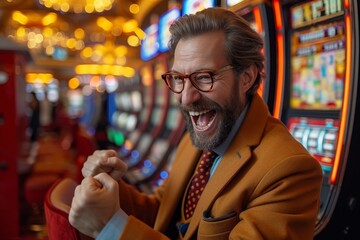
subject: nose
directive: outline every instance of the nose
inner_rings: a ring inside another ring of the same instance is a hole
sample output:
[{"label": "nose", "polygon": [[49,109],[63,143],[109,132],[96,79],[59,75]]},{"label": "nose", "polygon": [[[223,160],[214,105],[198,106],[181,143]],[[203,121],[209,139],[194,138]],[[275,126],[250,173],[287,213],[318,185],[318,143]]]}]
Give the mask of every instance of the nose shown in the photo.
[{"label": "nose", "polygon": [[197,101],[201,98],[201,94],[192,84],[189,79],[186,79],[185,83],[184,81],[184,88],[180,95],[180,103],[184,105],[189,105]]}]

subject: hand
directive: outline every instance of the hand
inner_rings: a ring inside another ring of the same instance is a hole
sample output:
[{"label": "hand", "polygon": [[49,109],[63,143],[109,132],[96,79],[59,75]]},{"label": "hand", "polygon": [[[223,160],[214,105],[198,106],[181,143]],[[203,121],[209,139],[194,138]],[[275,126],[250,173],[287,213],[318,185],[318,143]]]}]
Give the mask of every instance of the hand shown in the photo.
[{"label": "hand", "polygon": [[84,234],[94,238],[99,234],[102,229],[111,218],[120,208],[118,183],[108,175],[104,173],[101,173],[94,177],[88,177],[84,178],[80,185],[76,187],[69,214],[69,220],[70,224]]},{"label": "hand", "polygon": [[83,177],[94,176],[100,173],[104,172],[110,175],[114,180],[118,181],[122,178],[126,171],[127,171],[128,167],[125,162],[118,158],[116,151],[112,150],[96,150],[93,154],[88,157],[84,164],[82,170]]}]

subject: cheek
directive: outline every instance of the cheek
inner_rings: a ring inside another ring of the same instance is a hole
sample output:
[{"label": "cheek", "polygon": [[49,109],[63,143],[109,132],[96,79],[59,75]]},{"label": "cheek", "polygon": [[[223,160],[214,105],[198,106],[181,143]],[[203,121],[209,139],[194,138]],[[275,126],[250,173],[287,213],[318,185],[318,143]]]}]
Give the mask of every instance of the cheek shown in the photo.
[{"label": "cheek", "polygon": [[222,84],[216,88],[216,96],[214,93],[213,100],[215,101],[220,105],[223,107],[232,104],[232,105],[238,103],[236,102],[241,100],[239,99],[238,98],[239,94],[235,92],[238,92],[238,84],[235,84],[226,83]]},{"label": "cheek", "polygon": [[221,91],[217,91],[217,92],[207,96],[208,100],[209,100],[217,104],[221,109],[225,109],[229,107],[229,105],[234,104],[235,100],[234,98],[233,100],[232,94],[228,91],[229,92]]},{"label": "cheek", "polygon": [[175,100],[176,103],[181,104],[181,95],[183,94],[178,94],[170,93],[174,95],[172,96]]}]

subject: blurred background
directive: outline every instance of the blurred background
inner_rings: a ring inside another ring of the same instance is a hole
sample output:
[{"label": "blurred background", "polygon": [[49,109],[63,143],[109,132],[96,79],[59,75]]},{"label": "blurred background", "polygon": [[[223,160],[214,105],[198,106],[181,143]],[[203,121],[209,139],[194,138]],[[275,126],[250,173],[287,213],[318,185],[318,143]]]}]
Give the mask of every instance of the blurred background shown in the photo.
[{"label": "blurred background", "polygon": [[80,170],[84,161],[95,149],[114,149],[130,167],[125,180],[144,193],[153,193],[169,174],[177,145],[186,130],[184,119],[176,106],[176,101],[160,77],[171,68],[172,57],[168,50],[169,27],[174,20],[185,14],[191,14],[208,7],[219,7],[228,9],[245,18],[253,29],[263,38],[266,76],[258,92],[263,97],[272,115],[284,122],[288,129],[321,164],[324,176],[319,213],[314,235],[314,239],[360,239],[360,232],[356,225],[359,208],[359,187],[355,184],[360,173],[358,143],[359,99],[359,4],[356,0],[113,0],[0,0],[0,239],[49,239],[49,224],[44,203],[50,203],[53,187],[66,177],[79,183],[82,178]]}]

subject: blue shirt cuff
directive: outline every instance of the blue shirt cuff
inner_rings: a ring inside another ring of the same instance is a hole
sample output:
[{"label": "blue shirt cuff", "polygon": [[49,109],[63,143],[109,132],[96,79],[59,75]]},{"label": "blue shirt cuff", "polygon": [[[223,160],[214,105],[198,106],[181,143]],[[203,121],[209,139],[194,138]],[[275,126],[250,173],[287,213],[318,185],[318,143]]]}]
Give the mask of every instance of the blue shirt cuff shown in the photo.
[{"label": "blue shirt cuff", "polygon": [[118,240],[127,222],[128,216],[122,209],[119,209],[112,217],[99,234],[96,238],[96,240]]}]

